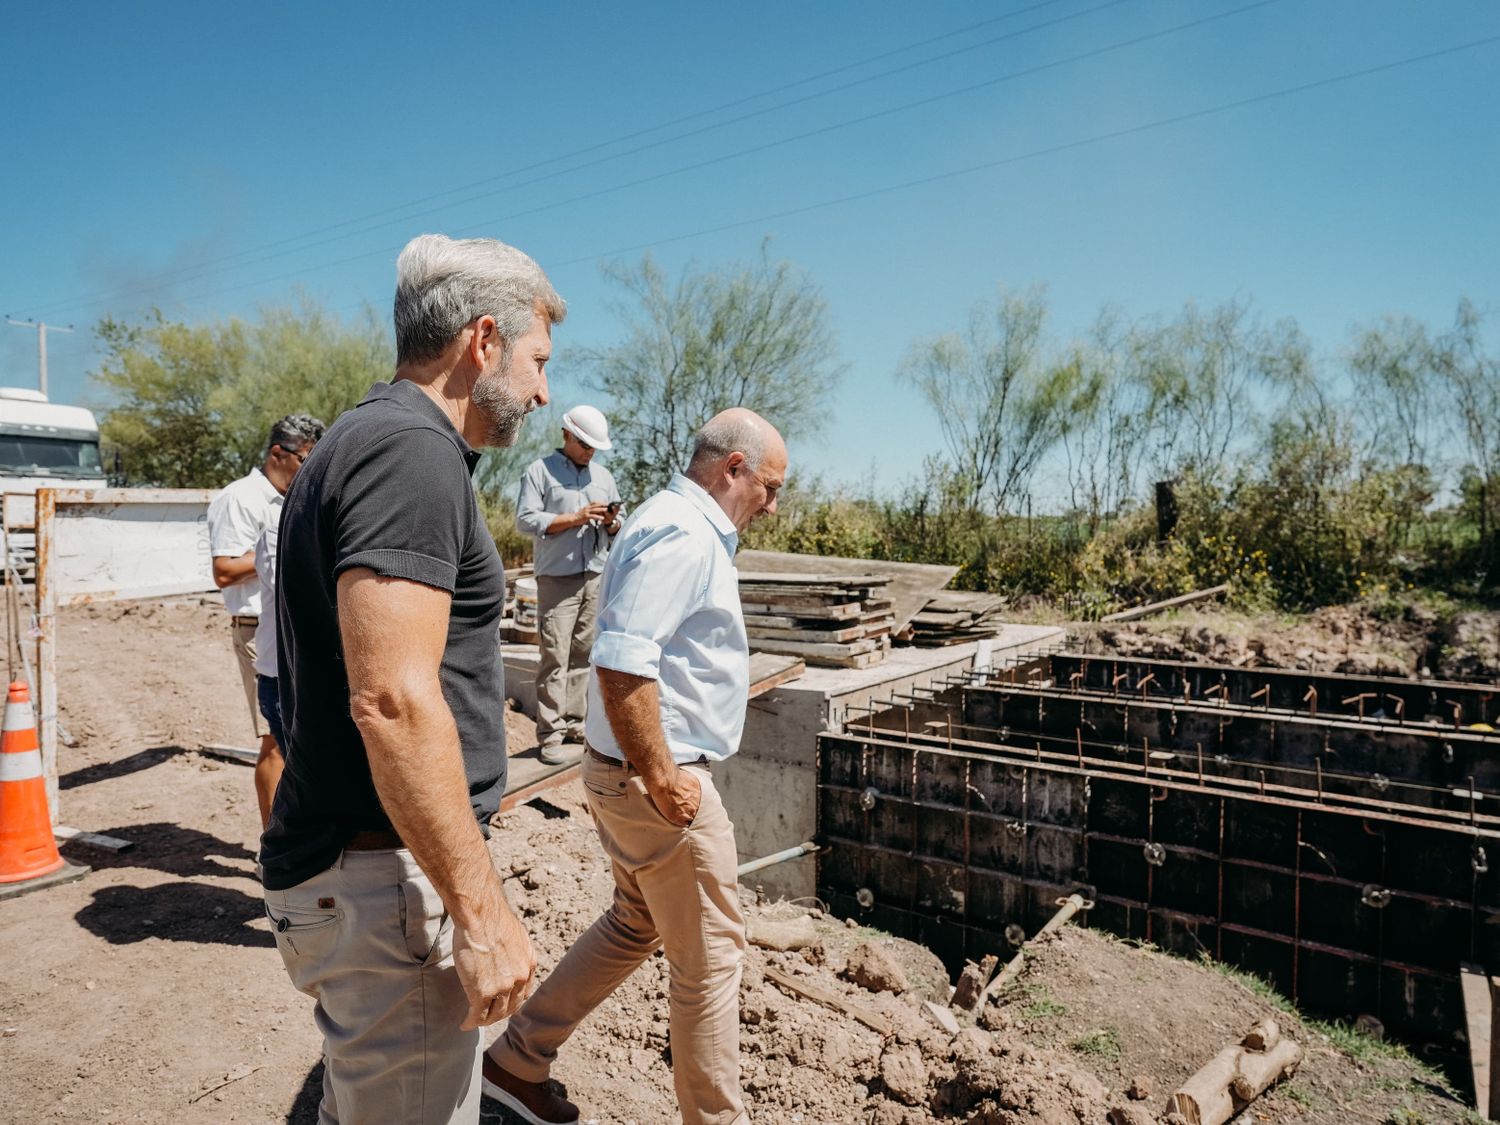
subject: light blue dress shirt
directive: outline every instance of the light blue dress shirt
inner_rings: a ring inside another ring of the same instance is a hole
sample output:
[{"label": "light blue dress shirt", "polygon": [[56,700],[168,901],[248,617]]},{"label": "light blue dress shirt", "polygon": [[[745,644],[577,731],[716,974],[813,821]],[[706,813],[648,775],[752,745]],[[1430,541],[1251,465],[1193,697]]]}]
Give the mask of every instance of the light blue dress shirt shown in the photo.
[{"label": "light blue dress shirt", "polygon": [[588,743],[602,754],[623,760],[624,756],[606,718],[596,668],[603,667],[658,681],[661,724],[674,760],[680,764],[698,759],[722,760],[737,752],[744,723],[749,683],[749,652],[733,558],[739,537],[732,521],[705,490],[679,473],[630,517],[617,536],[601,579],[598,631],[592,651],[586,731]]},{"label": "light blue dress shirt", "polygon": [[620,495],[610,470],[594,463],[579,467],[560,450],[534,461],[523,474],[518,494],[516,524],[519,531],[535,538],[534,571],[538,576],[567,576],[602,572],[611,542],[603,524],[591,523],[550,535],[546,532],[557,514],[570,514],[591,503],[620,502]]}]

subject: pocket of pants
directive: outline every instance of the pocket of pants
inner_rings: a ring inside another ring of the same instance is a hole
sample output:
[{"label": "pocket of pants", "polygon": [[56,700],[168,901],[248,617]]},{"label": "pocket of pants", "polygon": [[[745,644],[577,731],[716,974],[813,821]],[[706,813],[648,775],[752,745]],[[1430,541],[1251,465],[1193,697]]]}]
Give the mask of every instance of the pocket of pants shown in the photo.
[{"label": "pocket of pants", "polygon": [[285,961],[309,960],[322,957],[330,951],[337,940],[342,913],[336,909],[317,911],[267,906],[266,911],[277,946]]},{"label": "pocket of pants", "polygon": [[685,825],[676,823],[670,820],[656,804],[641,778],[637,777],[631,779],[631,784],[637,786],[640,798],[646,804],[657,819],[664,825],[677,832],[685,832],[697,825],[701,820],[704,809],[704,798],[702,790],[702,780],[700,776],[700,798],[698,806],[692,819]]},{"label": "pocket of pants", "polygon": [[617,800],[623,797],[625,793],[623,783],[613,786],[584,777],[583,784],[588,793],[593,796],[605,800]]},{"label": "pocket of pants", "polygon": [[452,924],[441,898],[426,878],[401,880],[397,885],[400,923],[408,954],[415,963],[421,965],[436,964],[452,954]]}]

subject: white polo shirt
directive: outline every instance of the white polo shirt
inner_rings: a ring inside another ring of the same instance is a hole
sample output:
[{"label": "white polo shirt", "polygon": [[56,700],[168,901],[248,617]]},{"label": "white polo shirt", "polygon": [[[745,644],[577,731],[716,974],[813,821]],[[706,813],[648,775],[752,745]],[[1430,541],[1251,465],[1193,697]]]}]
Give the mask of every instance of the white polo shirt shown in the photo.
[{"label": "white polo shirt", "polygon": [[[207,516],[211,556],[237,558],[253,550],[260,536],[268,527],[275,526],[279,519],[283,498],[258,467],[247,475],[226,485],[210,504]],[[253,574],[249,580],[223,589],[224,604],[231,615],[258,617],[262,611],[258,581]]]}]

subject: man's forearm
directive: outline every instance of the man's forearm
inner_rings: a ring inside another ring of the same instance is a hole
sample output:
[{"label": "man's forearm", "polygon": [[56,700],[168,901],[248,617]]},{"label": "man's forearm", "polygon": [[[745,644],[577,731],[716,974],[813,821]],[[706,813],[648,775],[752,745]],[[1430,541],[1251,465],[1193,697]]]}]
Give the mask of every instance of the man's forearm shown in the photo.
[{"label": "man's forearm", "polygon": [[545,530],[545,535],[552,535],[576,528],[583,522],[578,513],[555,514]]},{"label": "man's forearm", "polygon": [[221,589],[250,582],[257,579],[253,550],[240,556],[217,556],[212,559],[211,566],[212,577],[216,587]]},{"label": "man's forearm", "polygon": [[642,776],[648,787],[663,784],[676,769],[661,725],[659,688],[655,680],[596,666],[606,715],[612,732],[629,762]]},{"label": "man's forearm", "polygon": [[436,680],[427,692],[404,697],[354,698],[350,707],[365,745],[377,794],[398,835],[429,879],[456,923],[469,929],[482,929],[481,920],[492,914],[504,900],[501,884],[472,812],[456,727]]}]

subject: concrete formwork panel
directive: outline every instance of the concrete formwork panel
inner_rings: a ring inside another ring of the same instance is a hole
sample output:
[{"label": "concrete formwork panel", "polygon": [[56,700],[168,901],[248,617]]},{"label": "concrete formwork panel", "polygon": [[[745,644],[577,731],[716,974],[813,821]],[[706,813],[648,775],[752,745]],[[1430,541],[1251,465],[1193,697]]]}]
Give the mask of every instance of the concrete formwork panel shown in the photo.
[{"label": "concrete formwork panel", "polygon": [[1261,974],[1311,1009],[1349,1017],[1368,1012],[1403,1034],[1446,1041],[1461,1033],[1459,962],[1500,964],[1500,878],[1489,870],[1488,856],[1500,842],[1500,819],[1414,808],[1354,809],[1259,792],[1213,776],[1156,775],[1110,760],[1048,761],[1023,746],[947,743],[942,734],[899,734],[871,728],[819,738],[819,835],[828,848],[819,859],[818,892],[841,910],[930,944],[956,968],[964,958],[1007,952],[1050,917],[1059,896],[1078,890],[1097,902],[1088,922],[1187,955],[1205,953]]}]

